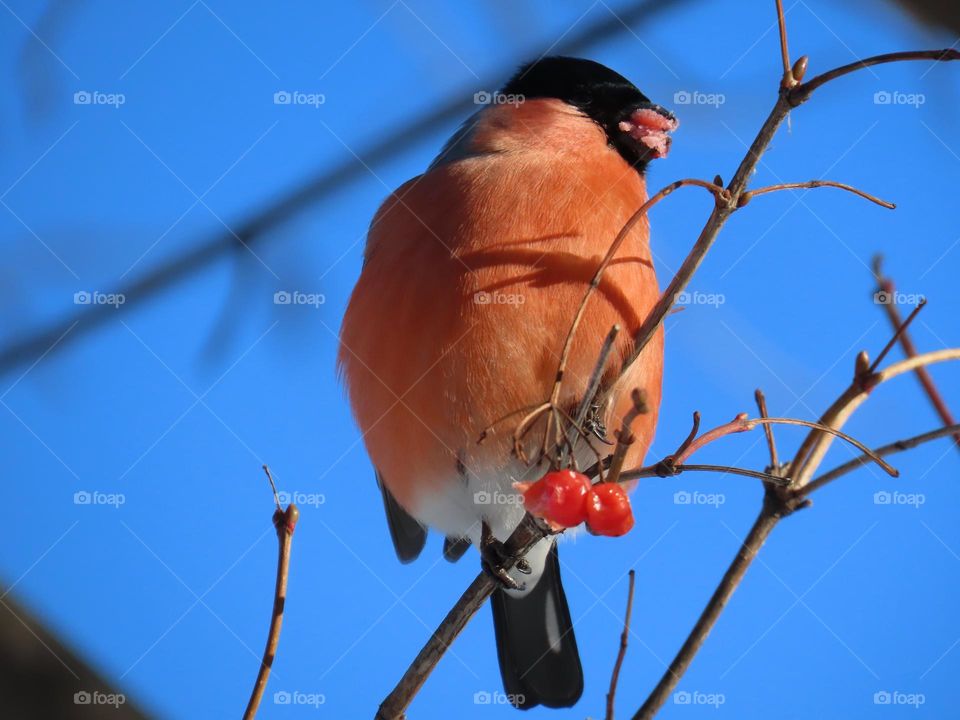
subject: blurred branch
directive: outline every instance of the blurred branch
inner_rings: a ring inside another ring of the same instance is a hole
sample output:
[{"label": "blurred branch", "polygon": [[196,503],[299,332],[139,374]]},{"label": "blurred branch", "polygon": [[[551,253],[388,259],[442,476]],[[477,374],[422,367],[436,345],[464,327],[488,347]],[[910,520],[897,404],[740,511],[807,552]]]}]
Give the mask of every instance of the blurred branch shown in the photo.
[{"label": "blurred branch", "polygon": [[944,0],[898,0],[898,4],[902,6],[915,17],[931,27],[935,27],[944,30],[952,37],[960,36],[960,4],[953,2],[944,2]]},{"label": "blurred branch", "polygon": [[[907,357],[914,357],[918,354],[915,346],[907,330],[910,319],[903,323],[895,301],[896,297],[896,289],[892,279],[883,275],[882,268],[882,256],[876,255],[873,260],[873,270],[875,279],[877,283],[877,294],[884,293],[887,301],[881,304],[894,328],[900,328],[894,338],[899,340],[901,346]],[[954,425],[956,421],[929,372],[926,368],[921,366],[914,371],[923,389],[937,413],[945,425]],[[960,433],[953,436],[955,443],[960,450]],[[918,308],[925,303],[925,299]]]},{"label": "blurred branch", "polygon": [[[366,175],[369,167],[375,168],[409,151],[411,147],[456,124],[476,109],[471,97],[482,87],[494,87],[514,71],[512,62],[477,83],[457,88],[446,101],[440,100],[434,109],[414,119],[361,150],[362,163],[352,157],[303,181],[291,190],[276,197],[257,212],[237,223],[230,223],[233,229],[197,238],[189,244],[189,250],[151,269],[132,282],[116,290],[127,298],[127,302],[117,308],[105,305],[89,305],[68,313],[64,317],[14,338],[0,350],[0,374],[8,372],[48,352],[53,355],[100,327],[180,284],[216,263],[267,241],[269,234],[301,212]],[[523,56],[540,56],[543,52],[578,55],[620,34],[634,31],[631,26],[646,22],[692,0],[642,0],[616,13],[607,13],[599,20],[578,31],[571,31],[566,39],[549,47],[529,48]]]}]

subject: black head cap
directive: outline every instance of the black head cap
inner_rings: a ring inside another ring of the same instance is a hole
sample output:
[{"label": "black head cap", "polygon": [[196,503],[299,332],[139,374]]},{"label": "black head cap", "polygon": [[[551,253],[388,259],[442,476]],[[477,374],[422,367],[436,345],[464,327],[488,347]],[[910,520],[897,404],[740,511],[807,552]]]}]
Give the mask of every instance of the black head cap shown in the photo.
[{"label": "black head cap", "polygon": [[649,108],[673,120],[673,115],[663,108],[654,104],[631,82],[606,66],[590,60],[569,57],[555,56],[542,58],[523,66],[500,91],[505,95],[523,96],[525,100],[540,98],[559,99],[577,108],[603,128],[610,144],[631,165],[641,172],[652,157],[648,147],[636,141],[620,129],[620,123],[628,118],[634,109]]}]

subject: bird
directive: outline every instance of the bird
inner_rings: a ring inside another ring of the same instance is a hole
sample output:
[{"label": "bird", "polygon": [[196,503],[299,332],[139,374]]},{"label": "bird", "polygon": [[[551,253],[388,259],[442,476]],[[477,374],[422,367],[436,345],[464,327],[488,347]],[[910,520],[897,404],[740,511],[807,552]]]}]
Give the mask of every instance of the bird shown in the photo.
[{"label": "bird", "polygon": [[[413,562],[425,546],[428,527],[444,534],[443,555],[455,562],[472,546],[479,547],[485,568],[496,566],[495,548],[507,540],[526,513],[515,484],[542,476],[552,461],[533,452],[540,441],[535,431],[527,440],[534,458],[518,458],[508,430],[495,430],[479,443],[483,429],[505,417],[516,426],[518,409],[536,406],[550,396],[570,323],[595,272],[618,232],[647,199],[646,176],[649,162],[667,155],[678,119],[617,72],[593,60],[549,55],[525,64],[495,93],[477,93],[478,108],[452,136],[426,170],[390,193],[371,221],[361,271],[348,303],[341,326],[337,366],[376,475],[394,548],[400,562]],[[627,463],[640,464],[655,432],[663,369],[663,336],[660,328],[623,375],[618,372],[633,348],[633,337],[660,296],[649,243],[649,224],[644,216],[628,234],[588,303],[570,351],[557,404],[571,413],[581,403],[605,337],[615,324],[621,328],[592,408],[593,430],[615,427],[632,405],[631,391],[643,390],[648,410],[635,421]],[[515,567],[498,572],[501,582],[491,599],[499,665],[507,699],[516,707],[571,707],[583,693],[583,674],[554,535],[540,540]],[[588,465],[605,438],[577,444],[573,459]]]}]

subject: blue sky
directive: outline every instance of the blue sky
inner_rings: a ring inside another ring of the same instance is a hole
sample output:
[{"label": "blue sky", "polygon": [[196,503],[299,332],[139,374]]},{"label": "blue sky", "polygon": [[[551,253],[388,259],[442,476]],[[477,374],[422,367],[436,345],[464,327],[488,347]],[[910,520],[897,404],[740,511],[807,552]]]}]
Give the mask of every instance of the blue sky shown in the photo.
[{"label": "blue sky", "polygon": [[[492,89],[513,66],[624,10],[626,2],[441,3],[412,0],[331,4],[192,2],[117,4],[90,0],[44,18],[38,3],[10,0],[0,10],[0,42],[5,62],[0,99],[0,235],[4,244],[2,344],[54,320],[92,309],[74,302],[74,293],[109,294],[244,219],[328,166],[365,162],[366,169],[244,250],[151,297],[131,297],[96,331],[32,357],[0,378],[0,425],[7,476],[0,581],[71,645],[150,712],[165,718],[235,717],[242,711],[259,662],[270,608],[276,549],[263,462],[300,504],[284,633],[261,717],[368,717],[478,568],[474,554],[453,566],[441,560],[437,536],[416,565],[396,564],[367,457],[335,376],[336,332],[360,264],[365,226],[389,190],[422,171],[458,121],[382,162],[366,162],[365,150],[452,95]],[[893,213],[834,190],[760,197],[730,221],[690,289],[716,297],[668,318],[663,414],[651,459],[671,452],[687,432],[693,409],[712,427],[753,406],[753,388],[765,388],[772,413],[812,419],[847,385],[858,350],[877,352],[890,336],[883,313],[872,301],[870,256],[881,251],[902,292],[929,299],[912,332],[924,350],[958,344],[960,228],[954,204],[960,174],[959,69],[917,63],[862,72],[824,89],[779,132],[754,179],[756,185],[824,177],[856,185],[899,204]],[[814,507],[787,520],[776,531],[707,642],[662,717],[945,717],[960,701],[958,454],[944,439],[896,459],[899,481],[865,468],[817,495]],[[586,671],[585,697],[566,717],[600,716],[621,624],[628,568],[638,571],[633,633],[619,696],[621,716],[638,708],[687,634],[757,512],[762,489],[747,479],[692,474],[643,482],[633,497],[638,526],[623,540],[581,537],[562,547],[565,581]],[[774,101],[779,62],[771,3],[689,1],[581,52],[618,70],[682,119],[670,157],[650,170],[652,188],[684,176],[729,178]],[[951,45],[956,39],[922,30],[889,4],[787,0],[792,52],[809,54],[811,74],[879,51]],[[411,707],[411,718],[516,718],[509,707],[475,703],[475,694],[501,691],[488,611],[471,623]],[[931,429],[938,423],[913,378],[905,377],[878,390],[847,428],[866,443],[879,444]],[[664,283],[679,264],[710,210],[707,195],[683,190],[656,208],[652,218],[656,266]],[[705,451],[700,460],[762,468],[766,451],[758,433],[732,438]],[[941,365],[932,370],[947,399],[960,406],[960,371]],[[875,694],[894,691],[923,698],[919,707],[875,704]],[[323,696],[320,706],[274,704],[276,691]],[[914,505],[876,505],[875,492],[920,493]],[[313,293],[313,305],[275,305],[277,291]],[[676,492],[720,494],[714,504],[678,505]],[[300,104],[274,105],[276,92],[302,92]],[[778,430],[782,448],[796,448],[798,429]],[[91,504],[74,501],[83,492],[100,493]],[[838,445],[829,461],[852,456]]]}]

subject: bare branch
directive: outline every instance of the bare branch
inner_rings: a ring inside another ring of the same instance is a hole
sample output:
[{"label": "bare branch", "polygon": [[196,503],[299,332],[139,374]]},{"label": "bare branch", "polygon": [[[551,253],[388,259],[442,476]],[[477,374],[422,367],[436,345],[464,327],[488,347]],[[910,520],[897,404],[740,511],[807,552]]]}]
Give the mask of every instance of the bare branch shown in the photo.
[{"label": "bare branch", "polygon": [[797,81],[793,76],[788,47],[787,32],[783,4],[782,0],[776,0],[776,8],[778,24],[781,55],[783,66],[783,75],[781,87],[788,89],[796,85]]},{"label": "bare branch", "polygon": [[668,474],[664,472],[664,467],[663,463],[659,463],[634,470],[621,472],[620,482],[626,482],[637,479],[653,477],[667,477],[677,475],[687,471],[719,472],[725,474],[730,474],[753,478],[781,487],[788,487],[790,483],[789,478],[749,469],[730,466],[706,464],[690,464],[670,465]]},{"label": "bare branch", "polygon": [[847,191],[888,209],[895,209],[896,205],[852,186],[847,184],[832,181],[820,180],[811,180],[805,182],[783,183],[764,187],[759,189],[747,191],[741,195],[740,202],[741,208],[748,203],[753,197],[773,192],[796,189],[809,189],[825,187],[837,188]]},{"label": "bare branch", "polygon": [[[960,424],[948,425],[913,437],[897,441],[877,448],[872,451],[875,455],[884,456],[908,450],[925,443],[951,435],[955,437],[960,430]],[[823,474],[812,480],[805,486],[796,490],[798,494],[808,495],[836,479],[857,469],[870,461],[870,456],[862,455]]]},{"label": "bare branch", "polygon": [[271,485],[277,507],[273,515],[273,521],[278,537],[278,558],[273,607],[267,641],[254,687],[242,720],[253,720],[256,716],[269,676],[279,643],[286,597],[292,539],[299,517],[298,507],[291,503],[285,511],[281,510],[275,484],[268,467],[264,464],[263,468]]},{"label": "bare branch", "polygon": [[[780,467],[779,459],[772,425],[764,423],[763,427],[767,442],[770,460],[770,467],[773,472],[778,472]],[[764,418],[769,417],[765,396],[761,389],[757,388],[755,391],[755,400],[757,404],[760,417]]]},{"label": "bare branch", "polygon": [[[900,313],[894,300],[896,296],[894,283],[891,278],[882,275],[882,256],[876,255],[873,261],[873,269],[879,291],[887,294],[888,302],[882,304],[892,325],[896,330],[895,340],[898,338],[905,354],[909,357],[914,357],[918,354],[915,346],[906,328],[913,316],[905,322],[901,321]],[[918,367],[915,371],[917,377],[935,410],[945,425],[954,425],[956,421],[929,372],[925,367]],[[954,435],[955,443],[960,450],[960,433]]]},{"label": "bare branch", "polygon": [[607,696],[606,715],[604,720],[614,720],[615,698],[618,680],[627,649],[635,586],[635,570],[631,569],[629,572],[628,591],[623,630],[621,634],[618,654],[616,659],[611,678],[610,686]]},{"label": "bare branch", "polygon": [[[820,424],[838,429],[866,399],[875,387],[902,374],[937,363],[960,359],[960,348],[949,348],[912,357],[893,364],[881,371],[865,377],[858,375],[851,384],[820,418]],[[820,464],[832,440],[831,435],[814,429],[804,440],[789,466],[796,487],[803,487],[809,480]]]},{"label": "bare branch", "polygon": [[808,82],[797,86],[790,91],[789,96],[791,105],[796,106],[806,101],[814,91],[826,83],[843,76],[862,69],[880,64],[905,61],[930,60],[938,62],[960,60],[960,51],[949,48],[940,50],[906,51],[883,54],[860,60],[834,69],[817,76]]},{"label": "bare branch", "polygon": [[689,667],[713,626],[739,585],[754,558],[780,519],[779,515],[772,510],[766,511],[768,502],[764,507],[738,552],[681,648],[655,688],[634,716],[632,720],[649,720],[656,715]]}]

